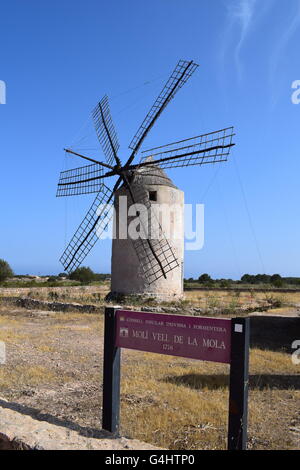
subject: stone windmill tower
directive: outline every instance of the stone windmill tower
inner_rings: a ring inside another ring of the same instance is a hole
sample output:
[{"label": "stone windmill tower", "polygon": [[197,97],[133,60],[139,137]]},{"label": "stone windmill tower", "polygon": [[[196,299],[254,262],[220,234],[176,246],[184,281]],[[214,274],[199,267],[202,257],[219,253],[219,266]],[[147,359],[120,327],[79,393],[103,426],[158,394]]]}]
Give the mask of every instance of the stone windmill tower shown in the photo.
[{"label": "stone windmill tower", "polygon": [[[183,294],[184,233],[184,193],[177,188],[162,169],[154,165],[147,168],[142,167],[135,176],[138,180],[143,192],[148,195],[149,201],[146,216],[148,220],[149,205],[152,212],[147,225],[149,236],[155,247],[155,237],[159,237],[161,229],[168,244],[177,261],[177,266],[170,270],[166,278],[162,280],[161,271],[157,265],[157,272],[151,268],[151,259],[147,259],[145,252],[138,249],[138,241],[133,241],[128,234],[131,221],[133,224],[132,237],[136,228],[140,231],[142,227],[137,219],[141,216],[138,206],[132,207],[129,189],[124,185],[115,193],[115,203],[114,238],[112,244],[112,268],[111,291],[112,295],[118,297],[118,294],[131,295],[140,295],[157,298],[161,300],[180,299]],[[146,272],[151,270],[152,278],[150,283]]]},{"label": "stone windmill tower", "polygon": [[[182,295],[183,273],[183,213],[184,197],[182,193],[162,170],[181,167],[187,167],[226,161],[233,143],[233,128],[231,127],[152,149],[143,152],[141,161],[137,165],[133,162],[140,149],[145,138],[162,112],[198,67],[193,61],[180,60],[136,133],[129,146],[132,152],[124,165],[118,156],[119,144],[112,120],[107,95],[100,101],[92,113],[96,132],[106,158],[106,162],[101,162],[66,148],[67,154],[73,154],[89,161],[88,165],[61,173],[56,196],[69,196],[92,193],[97,193],[94,201],[60,259],[66,272],[72,272],[80,265],[105,230],[112,216],[108,206],[114,204],[116,208],[115,228],[116,234],[112,248],[112,293],[121,294],[141,294],[164,298],[177,298]],[[119,218],[123,201],[126,195],[126,212],[134,207],[135,212],[129,212],[129,218]],[[130,228],[135,224],[140,226],[140,236],[132,235]],[[162,206],[167,208],[168,217],[156,213],[155,209]],[[105,183],[112,177],[118,178],[110,189]]]}]

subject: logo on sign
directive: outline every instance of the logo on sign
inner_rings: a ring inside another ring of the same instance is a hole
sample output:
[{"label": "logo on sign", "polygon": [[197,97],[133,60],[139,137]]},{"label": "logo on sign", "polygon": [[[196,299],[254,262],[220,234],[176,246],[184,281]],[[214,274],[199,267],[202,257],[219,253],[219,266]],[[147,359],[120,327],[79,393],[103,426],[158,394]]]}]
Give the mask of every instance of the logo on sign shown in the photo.
[{"label": "logo on sign", "polygon": [[121,327],[120,330],[120,334],[119,332],[120,337],[127,338],[129,336],[129,332],[128,328]]}]

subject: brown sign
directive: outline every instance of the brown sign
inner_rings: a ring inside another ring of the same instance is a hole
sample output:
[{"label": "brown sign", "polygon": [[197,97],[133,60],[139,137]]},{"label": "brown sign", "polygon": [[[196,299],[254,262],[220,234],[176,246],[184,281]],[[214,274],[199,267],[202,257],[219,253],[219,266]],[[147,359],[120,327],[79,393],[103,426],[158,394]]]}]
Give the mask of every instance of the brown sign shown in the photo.
[{"label": "brown sign", "polygon": [[201,360],[224,363],[230,363],[231,329],[231,320],[203,317],[196,317],[128,311],[118,310],[116,314],[116,346],[122,348],[134,349],[149,352],[172,355]]}]

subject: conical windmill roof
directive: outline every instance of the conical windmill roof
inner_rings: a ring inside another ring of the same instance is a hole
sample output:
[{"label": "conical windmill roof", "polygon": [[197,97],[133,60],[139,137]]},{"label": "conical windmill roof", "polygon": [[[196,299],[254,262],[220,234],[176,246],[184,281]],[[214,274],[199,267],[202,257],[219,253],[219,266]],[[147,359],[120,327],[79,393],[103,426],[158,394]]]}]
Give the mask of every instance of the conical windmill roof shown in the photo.
[{"label": "conical windmill roof", "polygon": [[177,188],[175,185],[165,172],[157,165],[153,164],[146,167],[142,167],[136,171],[139,177],[140,184],[149,185],[160,185],[172,187]]}]

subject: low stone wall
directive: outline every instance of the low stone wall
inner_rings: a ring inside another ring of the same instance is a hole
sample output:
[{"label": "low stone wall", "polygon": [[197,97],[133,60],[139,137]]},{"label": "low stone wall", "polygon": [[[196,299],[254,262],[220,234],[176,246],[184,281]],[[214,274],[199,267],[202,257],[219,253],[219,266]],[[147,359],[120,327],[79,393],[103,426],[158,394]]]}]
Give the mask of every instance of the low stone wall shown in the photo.
[{"label": "low stone wall", "polygon": [[32,292],[33,293],[44,291],[55,292],[60,293],[70,292],[70,290],[75,293],[82,294],[103,293],[107,293],[109,288],[105,285],[89,286],[68,286],[48,287],[43,285],[36,287],[18,287],[12,288],[4,287],[0,287],[0,295],[15,295],[22,296],[27,295]]},{"label": "low stone wall", "polygon": [[[31,310],[45,310],[59,312],[77,311],[83,313],[104,313],[104,306],[98,306],[91,304],[68,303],[62,302],[52,302],[43,300],[39,300],[28,297],[16,297],[10,296],[8,297],[0,296],[0,302]],[[128,299],[128,303],[123,303],[121,308],[130,310],[139,308],[138,309],[145,312],[166,313],[184,314],[197,316],[206,314],[207,312],[204,308],[198,307],[193,307],[189,305],[185,306],[180,305],[175,307],[169,305],[167,306],[159,306],[161,305],[147,307],[147,306],[138,307],[130,304],[130,299]],[[234,313],[243,315],[256,311],[264,311],[272,306],[272,305],[265,301],[263,305],[256,304],[251,306],[245,304],[242,306],[234,309]],[[225,306],[221,312],[219,308],[215,307],[210,309],[211,314],[228,314],[233,313],[230,311],[226,312]]]},{"label": "low stone wall", "polygon": [[61,312],[70,311],[78,311],[84,313],[102,313],[103,309],[98,307],[94,305],[84,304],[84,305],[76,303],[52,302],[33,299],[28,297],[1,297],[0,302],[11,304],[19,307],[31,310],[39,309],[43,309],[51,311],[57,311]]},{"label": "low stone wall", "polygon": [[[109,433],[104,431],[98,432],[101,434],[99,438],[94,438],[86,437],[80,433],[67,427],[55,425],[45,421],[41,421],[34,419],[30,416],[14,410],[17,405],[0,398],[0,450],[137,450],[158,449],[141,441],[124,438],[115,438]],[[19,408],[22,408],[20,404]]]}]

